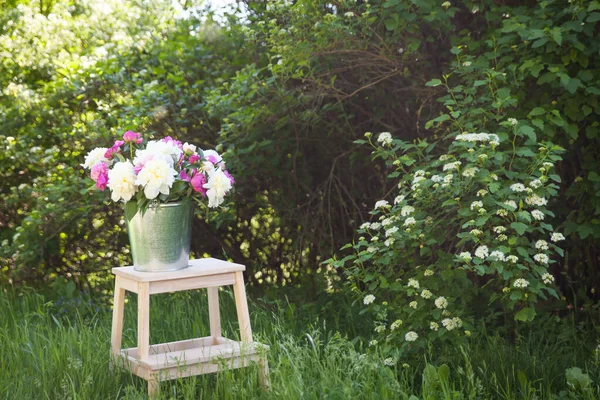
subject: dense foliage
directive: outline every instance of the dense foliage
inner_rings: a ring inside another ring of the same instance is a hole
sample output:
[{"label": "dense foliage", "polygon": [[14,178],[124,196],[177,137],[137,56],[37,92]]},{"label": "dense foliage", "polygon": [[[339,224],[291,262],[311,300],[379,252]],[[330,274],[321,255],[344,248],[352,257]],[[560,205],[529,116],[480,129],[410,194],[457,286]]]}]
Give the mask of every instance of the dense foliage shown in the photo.
[{"label": "dense foliage", "polygon": [[[411,180],[419,168],[434,175],[434,159],[448,152],[455,134],[481,132],[497,134],[501,140],[497,150],[451,146],[453,158],[479,168],[476,186],[454,179],[461,201],[447,206],[445,238],[427,237],[432,258],[442,246],[449,255],[469,250],[461,226],[475,217],[459,212],[474,201],[484,201],[486,213],[492,213],[496,199],[507,200],[512,183],[530,184],[524,177],[541,178],[548,204],[543,222],[516,212],[534,211],[519,204],[506,228],[515,230],[517,243],[549,239],[543,223],[565,234],[564,257],[554,257],[550,272],[556,280],[558,293],[580,306],[597,297],[600,279],[597,240],[600,235],[600,177],[598,173],[598,49],[599,1],[545,1],[523,5],[515,1],[473,1],[393,0],[341,1],[300,0],[246,3],[244,15],[230,16],[221,27],[191,1],[180,7],[171,1],[145,2],[8,2],[0,13],[0,119],[2,199],[0,209],[1,279],[39,285],[60,276],[75,280],[80,287],[96,286],[110,267],[129,262],[122,210],[85,193],[86,185],[81,165],[85,152],[132,128],[161,137],[168,135],[209,148],[219,143],[238,182],[232,203],[220,214],[199,215],[194,228],[194,253],[228,257],[248,265],[252,283],[311,283],[312,295],[339,276],[321,263],[345,243],[351,242],[379,199],[395,200],[398,182]],[[389,147],[373,162],[366,147],[353,143],[367,132],[391,132],[395,150],[414,149],[398,155]],[[518,275],[504,278],[493,264],[481,275],[475,270],[461,282],[468,285],[482,284],[488,274],[495,276],[496,289]],[[565,149],[550,170],[539,171],[539,162],[560,147]],[[399,255],[410,269],[422,264],[420,251]],[[503,306],[527,309],[536,298],[508,300]],[[494,194],[484,176],[486,170],[502,179]],[[397,239],[395,245],[413,249],[420,239]],[[377,258],[363,264],[380,278]],[[485,166],[473,158],[485,151],[490,158]],[[477,199],[475,187],[488,191],[489,198]],[[491,215],[483,227],[500,226]],[[352,280],[361,293],[369,287]],[[448,192],[439,204],[456,197]],[[395,278],[403,268],[386,272]],[[517,119],[517,126],[506,125],[509,118]]]}]

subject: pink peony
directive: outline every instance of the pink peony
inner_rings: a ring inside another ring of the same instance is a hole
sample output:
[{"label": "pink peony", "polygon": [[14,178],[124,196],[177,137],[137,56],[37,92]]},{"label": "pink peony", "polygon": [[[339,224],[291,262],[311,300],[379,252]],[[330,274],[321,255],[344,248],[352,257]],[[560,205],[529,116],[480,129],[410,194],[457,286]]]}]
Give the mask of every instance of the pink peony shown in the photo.
[{"label": "pink peony", "polygon": [[189,157],[189,162],[190,164],[194,164],[198,162],[200,159],[199,155],[198,154],[194,154]]},{"label": "pink peony", "polygon": [[226,170],[223,171],[224,175],[229,179],[232,187],[235,183],[235,180],[233,176]]},{"label": "pink peony", "polygon": [[195,173],[193,177],[191,179],[190,183],[194,191],[198,192],[205,196],[207,191],[203,186],[207,182],[204,173]]},{"label": "pink peony", "polygon": [[118,141],[115,141],[114,145],[106,151],[104,157],[108,159],[112,158],[112,156],[120,151],[120,148],[125,142],[121,140],[116,140]]},{"label": "pink peony", "polygon": [[161,140],[164,142],[169,143],[170,143],[175,146],[182,150],[183,150],[183,145],[181,141],[176,140],[169,136],[168,136]]},{"label": "pink peony", "polygon": [[182,169],[179,175],[181,180],[186,181],[184,182],[189,182],[191,181],[191,177],[187,174],[185,170]]},{"label": "pink peony", "polygon": [[104,191],[108,183],[108,168],[106,164],[101,162],[94,165],[91,170],[91,179],[96,182],[96,187],[102,191]]},{"label": "pink peony", "polygon": [[123,139],[125,142],[132,143],[141,144],[142,142],[141,134],[133,132],[134,131],[126,131],[124,135],[123,134]]}]

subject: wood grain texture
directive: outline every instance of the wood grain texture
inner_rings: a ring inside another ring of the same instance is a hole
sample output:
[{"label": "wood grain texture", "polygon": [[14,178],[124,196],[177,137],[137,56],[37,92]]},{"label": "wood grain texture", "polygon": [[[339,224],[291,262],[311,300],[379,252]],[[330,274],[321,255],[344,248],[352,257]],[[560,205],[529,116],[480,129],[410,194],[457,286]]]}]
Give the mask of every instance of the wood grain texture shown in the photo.
[{"label": "wood grain texture", "polygon": [[137,331],[138,339],[138,356],[142,359],[146,359],[149,354],[150,314],[150,301],[149,284],[145,282],[138,284],[138,333]]},{"label": "wood grain texture", "polygon": [[252,332],[247,301],[244,281],[242,272],[236,272],[236,281],[234,285],[234,293],[240,331],[240,337],[242,342],[252,342]]},{"label": "wood grain texture", "polygon": [[211,336],[217,340],[221,337],[221,322],[219,300],[219,287],[208,287],[208,298],[209,320],[210,330]]},{"label": "wood grain texture", "polygon": [[244,271],[246,266],[212,258],[190,260],[190,266],[182,270],[165,272],[142,272],[134,270],[133,266],[112,268],[112,273],[118,276],[122,276],[137,282],[149,282],[170,280],[212,275],[233,272]]}]

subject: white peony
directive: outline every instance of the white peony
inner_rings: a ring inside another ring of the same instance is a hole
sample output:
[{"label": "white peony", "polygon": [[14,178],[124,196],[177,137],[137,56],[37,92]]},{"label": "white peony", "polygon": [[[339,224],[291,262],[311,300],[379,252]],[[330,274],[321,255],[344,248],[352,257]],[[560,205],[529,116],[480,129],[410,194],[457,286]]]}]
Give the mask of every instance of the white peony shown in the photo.
[{"label": "white peony", "polygon": [[190,144],[186,142],[186,143],[183,144],[183,150],[185,153],[192,154],[196,152],[197,148],[195,145]]},{"label": "white peony", "polygon": [[108,149],[103,147],[101,148],[96,148],[90,151],[85,157],[84,163],[79,165],[85,168],[90,169],[96,164],[100,162],[103,162],[109,166],[111,165],[112,161],[104,157],[107,150]]},{"label": "white peony", "polygon": [[205,159],[209,157],[214,157],[215,162],[214,163],[214,164],[218,164],[224,171],[225,167],[224,161],[217,151],[213,150],[204,150],[203,153]]},{"label": "white peony", "polygon": [[136,183],[136,176],[133,165],[128,161],[124,162],[117,162],[114,166],[108,173],[108,182],[107,186],[111,189],[111,199],[116,202],[123,198],[124,201],[128,201],[133,197],[137,190]]},{"label": "white peony", "polygon": [[159,193],[168,195],[171,187],[173,184],[177,175],[177,171],[167,161],[162,158],[157,158],[147,162],[140,172],[135,183],[143,187],[146,198],[153,199],[157,197]]},{"label": "white peony", "polygon": [[177,161],[178,161],[183,153],[184,152],[171,142],[157,141],[149,141],[145,150],[136,150],[136,156],[134,159],[134,165],[137,167],[144,167],[150,160],[159,159],[163,160],[168,163],[172,168]]},{"label": "white peony", "polygon": [[208,207],[216,207],[223,203],[224,197],[227,193],[232,187],[231,183],[229,179],[224,173],[221,169],[216,169],[209,174],[209,178],[207,183],[202,186],[206,189],[208,189],[206,194],[209,200]]}]

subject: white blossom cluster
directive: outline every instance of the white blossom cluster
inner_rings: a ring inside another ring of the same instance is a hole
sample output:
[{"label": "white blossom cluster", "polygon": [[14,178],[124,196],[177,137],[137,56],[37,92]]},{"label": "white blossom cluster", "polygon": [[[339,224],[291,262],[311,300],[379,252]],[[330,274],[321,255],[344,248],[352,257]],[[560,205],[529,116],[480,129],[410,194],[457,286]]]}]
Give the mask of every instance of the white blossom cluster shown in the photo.
[{"label": "white blossom cluster", "polygon": [[416,219],[414,217],[410,217],[406,219],[403,225],[408,227],[413,225],[416,224]]},{"label": "white blossom cluster", "polygon": [[499,138],[496,134],[482,133],[464,133],[456,136],[455,141],[477,142],[499,142]]},{"label": "white blossom cluster", "polygon": [[518,288],[525,288],[529,286],[529,282],[525,279],[521,278],[517,279],[516,279],[513,284],[513,287]]},{"label": "white blossom cluster", "polygon": [[462,175],[465,177],[474,177],[479,170],[477,167],[471,167],[473,168],[468,168],[463,171]]},{"label": "white blossom cluster", "polygon": [[385,236],[389,238],[391,236],[395,233],[398,232],[399,228],[395,226],[394,226],[385,231]]},{"label": "white blossom cluster", "polygon": [[391,145],[392,143],[392,137],[390,132],[384,132],[380,133],[377,139],[377,142],[381,143],[383,145]]},{"label": "white blossom cluster", "polygon": [[487,246],[483,245],[478,247],[475,252],[475,256],[479,258],[484,259],[488,257],[489,255],[489,250]]},{"label": "white blossom cluster", "polygon": [[522,192],[526,191],[526,187],[521,183],[515,183],[510,186],[510,189],[514,192]]},{"label": "white blossom cluster", "polygon": [[543,185],[540,179],[535,179],[529,183],[529,186],[535,189],[539,188]]},{"label": "white blossom cluster", "polygon": [[446,298],[442,296],[439,296],[434,302],[436,307],[440,309],[444,309],[447,308],[448,304],[448,302]]},{"label": "white blossom cluster", "polygon": [[402,203],[404,201],[405,197],[404,195],[398,195],[394,200],[394,204],[397,204],[395,205]]},{"label": "white blossom cluster", "polygon": [[384,200],[380,200],[376,202],[374,207],[375,211],[376,209],[389,207],[389,205],[388,201]]},{"label": "white blossom cluster", "polygon": [[483,207],[483,202],[481,201],[475,201],[471,203],[470,208],[472,210],[476,210]]},{"label": "white blossom cluster", "polygon": [[[397,361],[396,360],[396,359],[390,357],[385,359],[384,360],[383,362],[385,366],[390,366],[390,367],[395,365]],[[347,12],[346,14],[348,14]],[[353,14],[352,12],[351,14]]]},{"label": "white blossom cluster", "polygon": [[536,210],[531,211],[531,214],[534,219],[539,220],[543,220],[545,216],[545,214],[541,211],[536,209]]},{"label": "white blossom cluster", "polygon": [[403,323],[403,321],[399,319],[395,321],[390,325],[390,330],[393,331],[401,327]]},{"label": "white blossom cluster", "polygon": [[405,334],[405,340],[409,342],[413,342],[417,340],[418,339],[418,335],[417,333],[413,331],[410,331]]},{"label": "white blossom cluster", "polygon": [[456,317],[452,318],[447,318],[442,320],[442,325],[449,331],[453,330],[454,329],[462,327],[462,321],[459,317]]},{"label": "white blossom cluster", "polygon": [[403,206],[401,209],[401,216],[404,217],[408,216],[413,213],[414,213],[415,210],[414,207],[410,206],[406,205],[408,206]]},{"label": "white blossom cluster", "polygon": [[494,261],[504,261],[506,260],[503,252],[502,252],[498,250],[495,250],[491,252],[488,258]]},{"label": "white blossom cluster", "polygon": [[558,232],[553,232],[551,236],[551,240],[552,242],[556,242],[560,241],[565,240],[565,238],[563,234]]},{"label": "white blossom cluster", "polygon": [[369,294],[364,297],[363,302],[366,305],[368,305],[373,303],[375,299],[375,296],[371,294]]},{"label": "white blossom cluster", "polygon": [[533,194],[525,199],[525,203],[529,205],[539,206],[540,207],[547,205],[547,200],[543,197],[541,197],[535,194]]},{"label": "white blossom cluster", "polygon": [[551,284],[553,283],[555,279],[554,278],[551,274],[548,273],[544,273],[542,276],[542,281],[546,284]]},{"label": "white blossom cluster", "polygon": [[462,163],[461,161],[456,161],[454,162],[443,165],[443,171],[458,169]]},{"label": "white blossom cluster", "polygon": [[417,280],[413,278],[409,278],[407,286],[410,287],[417,289],[421,288],[419,283],[418,280]]}]

